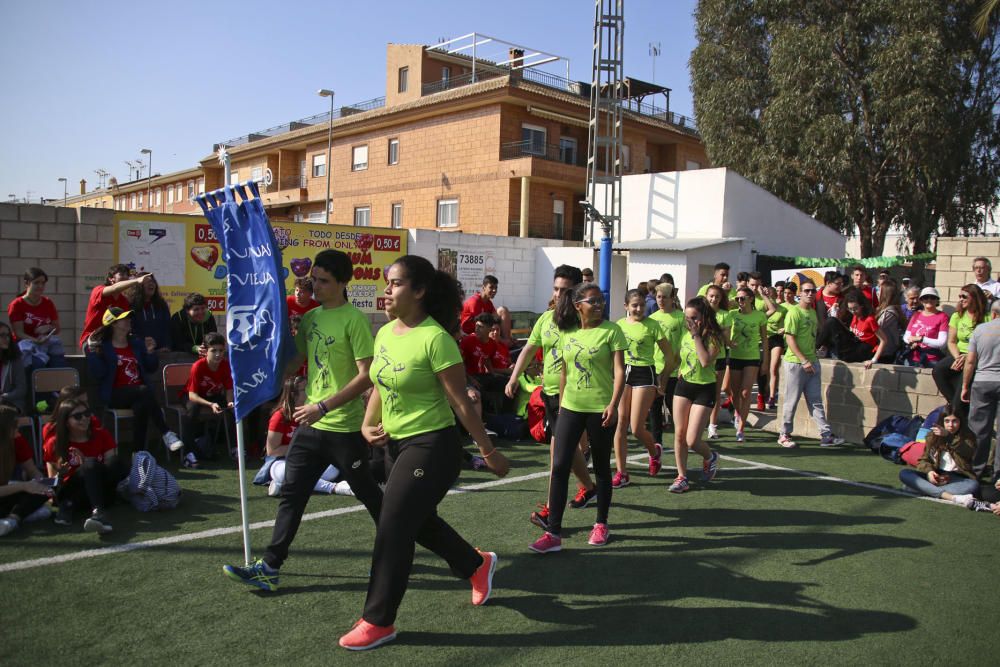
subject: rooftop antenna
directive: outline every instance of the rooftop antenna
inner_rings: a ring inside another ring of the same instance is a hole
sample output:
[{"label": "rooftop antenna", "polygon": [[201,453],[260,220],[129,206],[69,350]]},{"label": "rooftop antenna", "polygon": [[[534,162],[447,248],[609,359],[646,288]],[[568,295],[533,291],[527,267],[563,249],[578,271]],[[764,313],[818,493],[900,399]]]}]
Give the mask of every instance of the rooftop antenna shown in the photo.
[{"label": "rooftop antenna", "polygon": [[137,168],[134,162],[127,160],[123,162],[129,167],[129,181],[133,181],[133,170],[136,170]]},{"label": "rooftop antenna", "polygon": [[146,167],[146,163],[140,159],[135,159],[135,163],[137,166],[137,178],[142,178],[142,170]]},{"label": "rooftop antenna", "polygon": [[649,54],[652,60],[652,72],[651,83],[655,83],[656,58],[661,55],[661,42],[649,42]]}]

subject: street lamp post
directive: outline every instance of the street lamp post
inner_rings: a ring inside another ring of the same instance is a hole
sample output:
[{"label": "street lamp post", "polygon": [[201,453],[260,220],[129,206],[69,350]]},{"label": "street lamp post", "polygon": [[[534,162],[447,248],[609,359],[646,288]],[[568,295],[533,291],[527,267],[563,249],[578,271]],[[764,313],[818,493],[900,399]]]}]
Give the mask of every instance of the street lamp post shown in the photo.
[{"label": "street lamp post", "polygon": [[326,161],[326,171],[327,181],[325,211],[325,223],[329,224],[329,219],[331,203],[331,181],[332,159],[332,139],[333,123],[334,101],[334,91],[327,89],[321,89],[317,92],[320,97],[329,97],[330,103],[328,138],[328,149]]},{"label": "street lamp post", "polygon": [[146,197],[147,205],[147,210],[152,210],[151,189],[152,159],[152,153],[151,149],[140,149],[140,153],[149,155],[148,156],[147,189]]},{"label": "street lamp post", "polygon": [[64,187],[64,198],[63,205],[64,209],[67,205],[68,193],[68,183],[67,178],[63,177],[59,177],[58,181],[63,183]]}]

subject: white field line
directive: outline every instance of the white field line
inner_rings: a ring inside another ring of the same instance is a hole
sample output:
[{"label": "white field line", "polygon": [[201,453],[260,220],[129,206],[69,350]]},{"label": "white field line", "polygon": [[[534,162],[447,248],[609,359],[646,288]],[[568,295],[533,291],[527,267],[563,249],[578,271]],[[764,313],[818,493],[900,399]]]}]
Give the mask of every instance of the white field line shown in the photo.
[{"label": "white field line", "polygon": [[[237,525],[177,535],[102,548],[90,549],[49,557],[0,564],[0,573],[9,572],[65,563],[85,559],[140,550],[239,533],[243,526]],[[829,476],[751,461],[726,455],[721,459],[740,463],[746,467],[722,469],[729,470],[771,469],[818,479],[910,498],[917,497],[955,506],[951,503],[923,496],[917,496],[890,488]],[[505,478],[452,488],[447,495],[460,494],[547,477],[549,471],[540,471],[511,478]],[[302,521],[318,520],[365,510],[362,504],[311,513],[303,515]],[[273,528],[275,520],[256,522],[249,525],[250,530]],[[647,458],[646,453],[628,457],[627,462],[636,464]]]}]

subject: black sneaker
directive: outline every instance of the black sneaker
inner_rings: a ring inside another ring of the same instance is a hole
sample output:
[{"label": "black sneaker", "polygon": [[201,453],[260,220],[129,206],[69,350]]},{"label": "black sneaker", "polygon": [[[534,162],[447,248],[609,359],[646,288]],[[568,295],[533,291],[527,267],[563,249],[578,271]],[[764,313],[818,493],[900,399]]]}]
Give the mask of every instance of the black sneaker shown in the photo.
[{"label": "black sneaker", "polygon": [[89,518],[87,518],[84,524],[84,530],[90,532],[96,532],[103,535],[112,532],[112,526],[104,513],[99,510],[95,509]]},{"label": "black sneaker", "polygon": [[588,491],[580,486],[577,495],[568,503],[572,508],[579,509],[587,507],[596,496],[596,487]]},{"label": "black sneaker", "polygon": [[968,509],[977,512],[992,512],[993,508],[993,504],[986,501],[981,500],[977,499],[973,499],[970,505],[967,505]]},{"label": "black sneaker", "polygon": [[72,525],[73,513],[73,504],[67,501],[59,504],[57,515],[54,521],[57,525],[64,526],[68,526]]},{"label": "black sneaker", "polygon": [[549,529],[549,510],[547,504],[540,505],[538,510],[531,513],[529,519],[533,524],[546,531]]}]

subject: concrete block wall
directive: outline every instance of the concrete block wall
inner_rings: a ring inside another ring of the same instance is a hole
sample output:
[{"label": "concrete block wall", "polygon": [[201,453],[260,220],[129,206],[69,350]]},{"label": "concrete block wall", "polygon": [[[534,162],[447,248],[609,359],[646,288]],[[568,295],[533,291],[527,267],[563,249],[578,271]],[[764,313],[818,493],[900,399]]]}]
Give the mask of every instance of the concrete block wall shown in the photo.
[{"label": "concrete block wall", "polygon": [[953,307],[957,301],[957,296],[962,286],[976,282],[972,269],[973,259],[980,256],[990,259],[993,267],[992,277],[996,280],[1000,266],[1000,237],[942,237],[937,240],[937,250],[935,285],[941,295],[942,305]]},{"label": "concrete block wall", "polygon": [[[945,402],[938,392],[930,370],[890,365],[875,365],[867,370],[863,365],[833,360],[821,359],[822,394],[827,418],[836,434],[846,438],[848,442],[860,444],[869,430],[882,420],[893,415],[925,416]],[[819,433],[803,397],[797,407],[793,425],[793,433],[800,437],[819,438]],[[776,433],[780,428],[785,400],[784,385],[782,383],[776,416],[758,417],[753,426]]]}]

